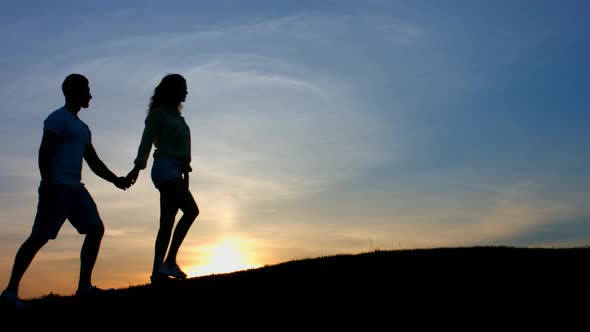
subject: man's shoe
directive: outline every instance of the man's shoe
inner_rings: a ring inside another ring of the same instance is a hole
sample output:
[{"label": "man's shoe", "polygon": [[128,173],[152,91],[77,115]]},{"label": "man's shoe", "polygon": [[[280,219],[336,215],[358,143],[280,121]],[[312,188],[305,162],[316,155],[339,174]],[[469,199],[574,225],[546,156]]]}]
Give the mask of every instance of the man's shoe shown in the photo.
[{"label": "man's shoe", "polygon": [[93,296],[97,295],[104,294],[114,291],[114,289],[112,288],[106,289],[102,289],[95,286],[89,286],[87,287],[78,289],[76,292],[77,297],[78,296]]},{"label": "man's shoe", "polygon": [[19,310],[26,309],[27,305],[18,298],[17,292],[4,290],[0,296],[0,305],[9,309],[14,310]]},{"label": "man's shoe", "polygon": [[168,266],[165,262],[159,270],[159,273],[162,274],[173,277],[181,279],[184,279],[188,276],[176,265],[172,266]]}]

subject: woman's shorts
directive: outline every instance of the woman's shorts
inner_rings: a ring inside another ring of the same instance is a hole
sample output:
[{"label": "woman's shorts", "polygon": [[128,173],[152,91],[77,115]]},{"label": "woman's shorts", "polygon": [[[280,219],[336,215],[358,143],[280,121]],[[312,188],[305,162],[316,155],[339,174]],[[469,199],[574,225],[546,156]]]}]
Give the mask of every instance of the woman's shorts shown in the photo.
[{"label": "woman's shorts", "polygon": [[152,167],[151,174],[152,181],[157,189],[162,185],[178,181],[182,181],[183,177],[183,173],[184,167],[183,162],[179,159],[172,157],[159,157],[154,159]]}]

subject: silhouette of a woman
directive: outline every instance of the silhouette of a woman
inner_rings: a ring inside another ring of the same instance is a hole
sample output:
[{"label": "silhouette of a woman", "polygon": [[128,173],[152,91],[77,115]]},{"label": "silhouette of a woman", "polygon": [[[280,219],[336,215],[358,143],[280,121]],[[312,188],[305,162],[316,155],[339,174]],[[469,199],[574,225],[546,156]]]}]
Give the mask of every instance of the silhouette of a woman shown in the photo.
[{"label": "silhouette of a woman", "polygon": [[[151,176],[153,183],[160,193],[160,213],[159,228],[155,242],[155,248],[151,282],[156,283],[173,277],[183,279],[187,276],[177,265],[177,255],[180,247],[189,229],[199,213],[198,207],[189,188],[189,172],[191,172],[191,148],[190,129],[181,113],[182,105],[188,93],[186,80],[180,74],[168,74],[159,83],[150,99],[148,112],[134,167],[127,176],[131,183],[135,183],[140,171],[145,168],[153,144],[154,148]],[[180,209],[183,213],[176,226],[172,236],[176,215]]]}]

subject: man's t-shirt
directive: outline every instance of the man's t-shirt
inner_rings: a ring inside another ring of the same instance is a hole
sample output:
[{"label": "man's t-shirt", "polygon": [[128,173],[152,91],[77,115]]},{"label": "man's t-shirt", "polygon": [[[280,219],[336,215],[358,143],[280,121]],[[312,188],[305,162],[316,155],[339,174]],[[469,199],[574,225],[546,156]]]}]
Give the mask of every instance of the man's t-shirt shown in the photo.
[{"label": "man's t-shirt", "polygon": [[53,184],[65,185],[71,187],[82,187],[81,175],[85,146],[91,143],[91,133],[88,126],[75,115],[67,110],[65,106],[56,110],[49,115],[44,122],[44,130],[48,130],[56,134],[61,138],[57,144],[55,153],[52,158],[50,171]]}]

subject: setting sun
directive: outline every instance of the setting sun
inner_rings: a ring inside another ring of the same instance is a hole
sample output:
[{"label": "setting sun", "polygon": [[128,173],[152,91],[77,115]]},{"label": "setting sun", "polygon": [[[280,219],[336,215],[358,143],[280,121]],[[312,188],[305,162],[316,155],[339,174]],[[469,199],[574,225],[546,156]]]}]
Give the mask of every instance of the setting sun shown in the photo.
[{"label": "setting sun", "polygon": [[249,255],[247,250],[248,246],[246,240],[238,238],[226,237],[215,243],[211,246],[192,250],[199,253],[196,257],[199,257],[198,261],[192,262],[187,270],[188,275],[192,277],[220,273],[232,272],[257,267],[261,265],[256,263]]}]

